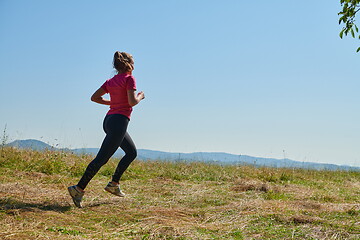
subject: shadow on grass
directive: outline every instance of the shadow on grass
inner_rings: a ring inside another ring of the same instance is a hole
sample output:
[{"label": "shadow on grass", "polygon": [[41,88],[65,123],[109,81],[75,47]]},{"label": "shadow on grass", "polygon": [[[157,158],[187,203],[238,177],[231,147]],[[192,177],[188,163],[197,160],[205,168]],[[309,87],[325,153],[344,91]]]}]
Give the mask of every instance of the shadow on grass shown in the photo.
[{"label": "shadow on grass", "polygon": [[119,205],[123,199],[118,197],[115,198],[115,199],[99,200],[87,202],[86,201],[83,203],[83,207],[88,208],[98,207],[103,206],[112,205],[119,206]]},{"label": "shadow on grass", "polygon": [[4,210],[11,214],[11,210],[32,211],[36,211],[36,209],[46,211],[65,212],[70,210],[72,206],[66,206],[55,203],[28,203],[17,200],[10,197],[8,198],[0,198],[0,210]]}]

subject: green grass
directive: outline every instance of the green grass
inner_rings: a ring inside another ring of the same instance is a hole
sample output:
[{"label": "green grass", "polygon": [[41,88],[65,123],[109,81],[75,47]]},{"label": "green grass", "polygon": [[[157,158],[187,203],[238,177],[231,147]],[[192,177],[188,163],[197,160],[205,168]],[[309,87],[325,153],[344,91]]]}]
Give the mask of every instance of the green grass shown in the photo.
[{"label": "green grass", "polygon": [[135,161],[126,172],[121,182],[122,188],[128,195],[124,198],[118,198],[108,194],[103,189],[116,167],[118,160],[113,158],[100,171],[90,183],[84,196],[83,209],[75,208],[67,192],[67,186],[74,184],[79,180],[87,165],[93,159],[89,156],[77,156],[70,153],[49,151],[41,152],[14,149],[5,147],[1,150],[0,161],[0,239],[355,239],[360,239],[360,172],[320,171],[297,169],[258,168],[247,166],[222,166],[213,164],[151,161]]}]

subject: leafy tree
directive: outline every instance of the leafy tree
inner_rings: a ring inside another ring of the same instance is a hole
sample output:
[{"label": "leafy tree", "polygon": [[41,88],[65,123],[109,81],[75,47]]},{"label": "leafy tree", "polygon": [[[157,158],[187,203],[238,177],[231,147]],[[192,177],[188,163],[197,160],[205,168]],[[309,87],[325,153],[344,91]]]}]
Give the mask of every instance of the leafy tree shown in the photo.
[{"label": "leafy tree", "polygon": [[[347,36],[350,33],[353,38],[355,38],[357,34],[359,36],[357,36],[360,40],[359,30],[355,23],[355,18],[357,13],[360,9],[360,0],[340,0],[341,6],[343,7],[342,11],[337,14],[340,16],[339,20],[339,24],[343,23],[345,25],[339,34],[341,39],[342,37],[343,39],[343,35]],[[358,53],[360,50],[360,46],[357,50]]]}]

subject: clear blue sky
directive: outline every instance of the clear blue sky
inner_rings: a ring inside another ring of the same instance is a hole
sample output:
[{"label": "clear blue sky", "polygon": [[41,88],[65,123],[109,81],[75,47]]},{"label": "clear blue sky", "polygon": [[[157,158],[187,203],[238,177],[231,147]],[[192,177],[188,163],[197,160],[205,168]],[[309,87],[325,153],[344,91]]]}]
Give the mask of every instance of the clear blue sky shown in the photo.
[{"label": "clear blue sky", "polygon": [[360,166],[360,90],[359,72],[360,54],[355,53],[360,41],[351,38],[339,39],[338,13],[341,8],[339,1],[320,0],[316,1],[305,0],[294,3],[285,0],[273,1],[204,0],[106,1],[52,1],[0,0],[0,128],[5,129],[11,140],[32,138],[63,147],[99,147],[103,139],[102,120],[108,109],[90,101],[91,94],[107,79],[113,76],[112,61],[113,53],[118,50],[132,53],[135,59],[135,75],[139,90],[145,91],[146,99],[134,108],[129,130],[138,148],[176,152],[194,152],[199,151],[224,152],[263,157],[288,158],[300,161],[322,162]]}]

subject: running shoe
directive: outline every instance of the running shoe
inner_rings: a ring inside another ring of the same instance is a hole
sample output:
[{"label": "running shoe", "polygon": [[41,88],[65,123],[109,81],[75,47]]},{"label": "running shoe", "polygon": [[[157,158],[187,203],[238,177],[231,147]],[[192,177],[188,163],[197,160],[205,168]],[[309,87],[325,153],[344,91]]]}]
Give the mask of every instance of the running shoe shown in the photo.
[{"label": "running shoe", "polygon": [[110,181],[104,189],[108,192],[112,194],[120,197],[124,197],[125,195],[120,189],[119,185],[112,184]]},{"label": "running shoe", "polygon": [[68,187],[68,189],[69,193],[72,198],[73,201],[76,206],[76,207],[80,208],[82,207],[81,204],[82,199],[84,195],[84,192],[82,192],[78,190],[77,189],[75,184],[74,186],[72,186]]}]

